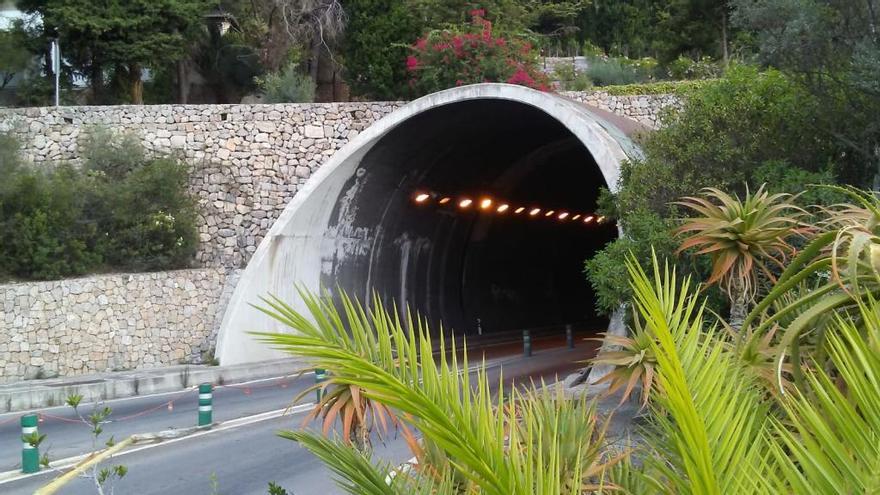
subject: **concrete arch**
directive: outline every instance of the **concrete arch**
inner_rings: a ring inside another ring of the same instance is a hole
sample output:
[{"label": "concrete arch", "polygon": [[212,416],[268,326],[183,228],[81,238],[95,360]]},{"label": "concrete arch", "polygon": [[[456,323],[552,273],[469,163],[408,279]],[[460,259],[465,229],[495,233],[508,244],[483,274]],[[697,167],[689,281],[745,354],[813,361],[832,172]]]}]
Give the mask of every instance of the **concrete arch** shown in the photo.
[{"label": "concrete arch", "polygon": [[[528,132],[528,122],[540,120],[538,113],[549,118],[536,133],[559,126],[576,138],[569,147],[558,135],[552,146],[532,147],[527,157],[517,160],[524,163],[560,149],[585,148],[601,175],[601,182],[613,191],[617,186],[621,161],[641,153],[627,135],[612,123],[608,115],[557,95],[508,84],[480,84],[446,90],[417,99],[372,125],[331,157],[312,177],[285,208],[257,249],[237,284],[225,312],[218,337],[216,355],[223,365],[259,361],[281,357],[277,352],[255,341],[247,331],[285,331],[282,327],[252,307],[262,294],[274,294],[298,307],[294,283],[313,289],[328,285],[327,275],[336,275],[346,257],[359,256],[358,275],[352,279],[357,291],[369,286],[376,276],[374,265],[391,241],[384,237],[393,227],[395,214],[388,205],[380,206],[370,218],[376,218],[376,229],[360,227],[344,219],[363,214],[364,205],[352,200],[365,189],[383,183],[379,198],[400,190],[400,183],[392,183],[408,161],[432,159],[432,155],[411,155],[429,145],[436,146],[437,153],[452,153],[449,143],[430,143],[426,132],[406,134],[406,129],[431,124],[422,128],[444,133],[444,120],[456,119],[457,125],[464,126],[486,117],[485,113],[511,109],[504,126],[521,115],[523,134]],[[394,241],[405,246],[395,253],[394,263],[411,263],[410,257],[418,257],[425,238],[404,233]],[[400,279],[396,289],[405,297],[413,291],[412,284],[417,282],[430,287],[437,285],[436,279],[430,283],[395,270]],[[429,271],[445,260],[453,246],[427,260],[417,261]],[[370,173],[371,167],[388,170],[381,179],[365,186],[362,176]],[[473,220],[467,227],[468,240],[492,227]],[[462,232],[460,227],[434,236],[448,245]],[[397,136],[397,149],[387,142],[389,136]],[[493,184],[504,188],[504,178],[495,178]],[[395,153],[409,157],[394,161]],[[459,260],[463,273],[467,262]],[[479,149],[471,147],[470,153],[480,153]],[[517,175],[509,171],[498,176]],[[444,295],[431,294],[432,300]]]}]

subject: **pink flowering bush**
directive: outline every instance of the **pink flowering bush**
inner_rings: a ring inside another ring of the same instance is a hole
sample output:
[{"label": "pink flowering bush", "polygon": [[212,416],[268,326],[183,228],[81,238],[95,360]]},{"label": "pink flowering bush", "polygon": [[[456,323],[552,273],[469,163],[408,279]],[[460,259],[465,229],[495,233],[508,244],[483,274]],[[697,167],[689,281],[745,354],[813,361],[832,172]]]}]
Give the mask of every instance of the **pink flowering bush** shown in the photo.
[{"label": "pink flowering bush", "polygon": [[491,22],[484,18],[485,12],[479,9],[470,12],[473,21],[463,26],[450,29],[433,31],[416,41],[411,47],[411,53],[406,60],[407,71],[410,76],[409,85],[418,96],[456,86],[486,82],[501,82],[521,85],[544,91],[549,90],[550,84],[547,76],[538,70],[537,55],[531,44],[525,40],[512,39],[494,35]]}]

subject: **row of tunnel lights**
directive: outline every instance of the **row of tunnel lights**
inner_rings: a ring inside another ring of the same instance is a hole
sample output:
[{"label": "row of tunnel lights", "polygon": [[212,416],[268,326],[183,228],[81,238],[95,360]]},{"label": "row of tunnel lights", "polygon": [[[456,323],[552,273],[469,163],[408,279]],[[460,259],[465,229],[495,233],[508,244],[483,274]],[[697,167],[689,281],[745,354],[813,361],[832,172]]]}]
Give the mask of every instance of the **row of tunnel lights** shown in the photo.
[{"label": "row of tunnel lights", "polygon": [[[529,217],[553,217],[560,221],[580,221],[585,224],[603,224],[606,220],[605,216],[582,213],[573,214],[564,210],[545,209],[535,206],[529,207],[521,206],[515,207],[508,203],[483,196],[476,205],[474,199],[467,197],[461,197],[456,200],[458,209],[467,210],[473,207],[483,211],[504,214],[511,210],[514,215],[525,214]],[[428,204],[436,200],[437,205],[448,205],[453,202],[453,198],[423,191],[416,191],[413,196],[413,201],[418,204]]]}]

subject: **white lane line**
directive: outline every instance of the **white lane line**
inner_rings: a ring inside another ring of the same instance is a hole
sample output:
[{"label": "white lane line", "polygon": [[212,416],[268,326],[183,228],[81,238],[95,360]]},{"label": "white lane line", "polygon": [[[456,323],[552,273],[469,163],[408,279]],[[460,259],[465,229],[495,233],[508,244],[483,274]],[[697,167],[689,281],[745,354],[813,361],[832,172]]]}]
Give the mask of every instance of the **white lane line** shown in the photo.
[{"label": "white lane line", "polygon": [[[211,434],[253,424],[287,415],[293,416],[304,412],[314,407],[314,403],[307,403],[291,407],[287,407],[250,416],[229,420],[219,424],[211,429],[197,432],[189,435],[151,443],[123,451],[113,456],[115,458],[133,453]],[[83,454],[51,462],[51,470],[28,474],[23,474],[18,471],[11,471],[0,474],[0,485],[43,475],[55,473],[59,475],[66,469],[74,466],[91,454]]]}]

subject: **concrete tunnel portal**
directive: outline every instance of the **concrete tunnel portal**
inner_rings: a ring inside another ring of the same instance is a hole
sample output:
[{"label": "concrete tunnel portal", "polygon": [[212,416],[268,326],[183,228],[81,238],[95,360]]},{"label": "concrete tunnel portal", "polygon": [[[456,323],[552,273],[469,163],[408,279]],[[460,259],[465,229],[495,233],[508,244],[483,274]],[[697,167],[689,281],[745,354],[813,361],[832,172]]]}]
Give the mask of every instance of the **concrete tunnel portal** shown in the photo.
[{"label": "concrete tunnel portal", "polygon": [[[483,84],[444,91],[416,100],[369,127],[324,164],[278,218],[241,277],[225,313],[218,340],[217,355],[223,365],[282,357],[245,332],[286,330],[251,307],[262,295],[275,294],[301,310],[294,285],[341,290],[366,301],[374,290],[386,301],[418,310],[432,324],[458,336],[484,334],[519,333],[522,329],[558,326],[570,323],[604,332],[607,321],[594,314],[593,294],[583,275],[583,261],[619,234],[613,223],[582,222],[595,211],[599,187],[616,187],[620,161],[639,153],[623,132],[611,123],[616,118],[555,95],[503,84]],[[491,197],[493,204],[483,209],[480,200]],[[466,198],[474,202],[463,208],[459,202]],[[533,208],[541,208],[540,214],[528,215]]]}]

